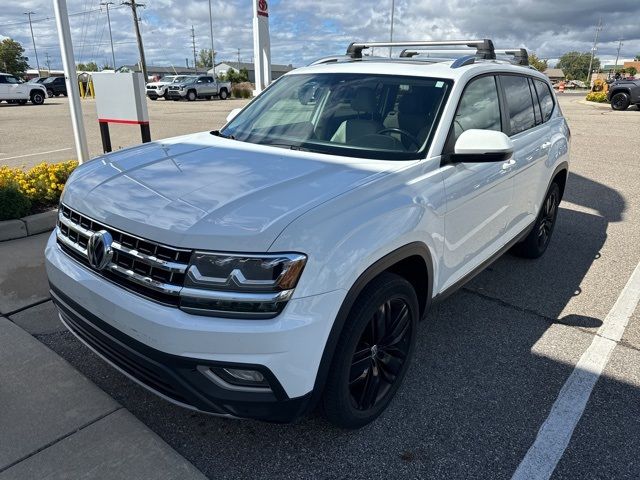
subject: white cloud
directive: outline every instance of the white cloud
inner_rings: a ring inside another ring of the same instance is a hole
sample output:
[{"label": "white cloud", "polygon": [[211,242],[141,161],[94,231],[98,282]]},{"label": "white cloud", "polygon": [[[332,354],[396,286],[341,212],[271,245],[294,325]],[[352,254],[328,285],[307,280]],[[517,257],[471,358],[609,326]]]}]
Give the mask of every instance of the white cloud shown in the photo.
[{"label": "white cloud", "polygon": [[[640,13],[640,0],[575,0],[567,2],[550,0],[396,0],[395,36],[396,40],[483,37],[493,38],[498,47],[524,46],[545,58],[555,59],[568,50],[589,51],[592,45],[595,25],[601,16],[604,25],[597,54],[604,58],[615,58],[618,39],[624,37],[621,57],[632,57],[640,52],[640,30],[636,27]],[[348,0],[326,0],[319,2],[304,0],[271,0],[270,5],[270,23],[273,62],[300,65],[323,55],[343,53],[350,42],[357,40],[387,40],[389,35],[389,9],[391,1],[371,2]],[[192,59],[190,28],[195,27],[197,48],[209,48],[208,0],[147,0],[147,6],[139,10],[147,60],[149,64],[185,65],[185,58]],[[24,45],[31,64],[35,64],[28,23],[23,12],[36,11],[33,24],[41,67],[45,64],[47,52],[54,68],[61,64],[51,0],[24,0],[3,5],[0,11],[0,37],[13,37]],[[242,60],[249,61],[252,56],[251,2],[246,0],[213,0],[214,40],[219,59],[236,60],[239,47]],[[100,64],[111,63],[105,12],[98,11],[100,0],[67,0],[70,13],[96,11],[70,17],[76,61],[95,61]],[[111,14],[117,64],[131,64],[138,60],[130,9],[115,4]]]}]

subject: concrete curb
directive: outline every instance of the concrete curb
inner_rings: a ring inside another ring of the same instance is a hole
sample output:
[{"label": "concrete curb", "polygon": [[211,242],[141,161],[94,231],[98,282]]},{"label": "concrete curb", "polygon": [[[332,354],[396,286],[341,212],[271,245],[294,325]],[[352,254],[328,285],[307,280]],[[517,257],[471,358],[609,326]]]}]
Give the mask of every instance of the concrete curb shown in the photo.
[{"label": "concrete curb", "polygon": [[49,231],[55,227],[57,219],[58,212],[57,208],[48,211],[24,217],[19,219],[0,221],[0,242],[10,240],[21,238]]},{"label": "concrete curb", "polygon": [[578,100],[577,104],[578,103],[589,106],[601,109],[606,109],[610,111],[611,107],[609,103],[602,103],[583,100]]}]

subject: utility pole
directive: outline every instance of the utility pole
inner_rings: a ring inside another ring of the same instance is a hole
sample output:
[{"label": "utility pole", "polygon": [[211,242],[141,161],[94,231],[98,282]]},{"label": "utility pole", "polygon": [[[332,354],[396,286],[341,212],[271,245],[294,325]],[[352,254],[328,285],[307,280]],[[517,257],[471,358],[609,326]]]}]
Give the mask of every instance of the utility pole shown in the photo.
[{"label": "utility pole", "polygon": [[196,53],[195,38],[195,34],[193,24],[191,28],[192,44],[193,50],[194,68],[194,72],[197,73],[197,64]]},{"label": "utility pole", "polygon": [[211,49],[210,53],[213,72],[212,76],[215,78],[215,64],[214,43],[213,30],[212,11],[212,7],[211,0],[209,0],[209,13],[210,33]]},{"label": "utility pole", "polygon": [[[393,41],[394,22],[395,4],[395,0],[391,0],[391,10],[390,31],[390,43],[394,42]],[[390,46],[389,51],[389,57],[393,56],[392,55],[392,49]]]},{"label": "utility pole", "polygon": [[45,52],[46,58],[46,62],[49,74],[50,76],[50,69],[51,71],[50,64],[50,60],[48,52]]},{"label": "utility pole", "polygon": [[237,51],[237,60],[238,68],[238,72],[240,72],[240,48],[238,48]]},{"label": "utility pole", "polygon": [[614,72],[614,74],[617,69],[619,57],[620,51],[623,44],[622,39],[623,38],[620,38],[618,47],[617,49],[617,53],[615,63]]},{"label": "utility pole", "polygon": [[113,42],[111,25],[110,20],[109,6],[114,4],[115,3],[109,1],[107,2],[101,2],[100,5],[102,6],[106,6],[107,20],[108,18],[108,25],[110,41],[112,57],[112,63],[113,61],[112,67],[115,72],[116,66],[114,50]]},{"label": "utility pole", "polygon": [[36,59],[36,63],[38,71],[38,77],[40,74],[40,70],[38,57],[34,35],[32,25],[31,15],[35,15],[35,12],[31,11],[23,13],[28,16],[30,28],[32,39],[34,51]]},{"label": "utility pole", "polygon": [[139,53],[140,59],[140,67],[143,74],[145,85],[148,81],[148,77],[145,57],[143,44],[140,32],[139,22],[136,7],[144,7],[144,4],[136,3],[135,0],[128,1],[122,2],[122,5],[126,5],[131,7],[132,12]]},{"label": "utility pole", "polygon": [[597,45],[599,34],[603,27],[602,26],[602,21],[600,17],[596,30],[594,42],[591,53],[591,57],[589,66],[589,70],[587,80],[587,86],[590,86],[590,83],[592,75],[592,70],[593,62],[596,50],[597,50]]}]

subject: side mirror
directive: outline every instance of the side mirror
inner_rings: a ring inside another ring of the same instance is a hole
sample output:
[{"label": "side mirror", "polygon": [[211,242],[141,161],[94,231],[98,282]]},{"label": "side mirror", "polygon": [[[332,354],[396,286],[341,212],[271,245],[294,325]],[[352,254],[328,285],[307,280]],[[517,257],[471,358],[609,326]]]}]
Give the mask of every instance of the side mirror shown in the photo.
[{"label": "side mirror", "polygon": [[454,153],[450,156],[450,160],[455,163],[467,162],[472,163],[506,161],[512,156],[514,149],[513,142],[502,132],[490,130],[471,129],[463,132],[457,140],[454,149]]},{"label": "side mirror", "polygon": [[231,111],[228,115],[227,114],[226,121],[229,122],[235,118],[242,109],[240,108],[236,108],[232,110]]}]

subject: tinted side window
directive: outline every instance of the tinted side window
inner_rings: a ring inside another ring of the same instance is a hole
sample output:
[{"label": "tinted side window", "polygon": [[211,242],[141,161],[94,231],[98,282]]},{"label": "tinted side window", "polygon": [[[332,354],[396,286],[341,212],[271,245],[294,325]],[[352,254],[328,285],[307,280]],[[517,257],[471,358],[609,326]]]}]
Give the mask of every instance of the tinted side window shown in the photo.
[{"label": "tinted side window", "polygon": [[454,118],[452,133],[449,138],[448,151],[453,150],[453,146],[460,134],[469,129],[484,129],[500,131],[502,129],[501,124],[501,116],[497,88],[494,76],[487,76],[473,80],[468,84],[463,93]]},{"label": "tinted side window", "polygon": [[519,133],[535,126],[535,117],[532,98],[527,77],[511,75],[507,76],[501,76],[501,81],[504,91],[506,99],[507,109],[510,121],[510,129],[511,135]]},{"label": "tinted side window", "polygon": [[6,80],[5,76],[1,75],[0,76],[0,84],[7,83]]},{"label": "tinted side window", "polygon": [[544,122],[548,121],[551,116],[554,106],[554,101],[550,90],[548,84],[542,81],[538,80],[534,80],[534,83],[540,104],[543,120]]}]

